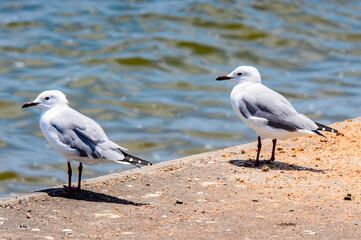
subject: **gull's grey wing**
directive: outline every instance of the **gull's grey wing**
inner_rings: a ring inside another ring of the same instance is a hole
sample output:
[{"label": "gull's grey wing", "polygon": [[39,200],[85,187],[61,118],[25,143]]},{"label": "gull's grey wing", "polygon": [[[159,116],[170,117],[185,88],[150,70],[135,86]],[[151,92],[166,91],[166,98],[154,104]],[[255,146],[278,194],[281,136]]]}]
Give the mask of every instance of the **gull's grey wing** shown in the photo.
[{"label": "gull's grey wing", "polygon": [[241,113],[245,118],[256,117],[268,120],[267,124],[272,127],[277,128],[283,129],[289,131],[295,131],[299,129],[312,130],[317,130],[317,125],[313,121],[304,115],[297,112],[293,107],[288,100],[281,95],[265,87],[262,91],[255,94],[245,94],[240,100],[238,104],[239,109]]},{"label": "gull's grey wing", "polygon": [[116,157],[118,158],[113,160],[120,160],[124,159],[124,154],[119,150],[125,150],[116,144],[109,140],[101,127],[93,120],[87,117],[72,109],[67,109],[69,110],[61,112],[61,119],[57,118],[54,119],[50,122],[56,133],[59,140],[66,146],[78,152],[79,156],[86,157],[93,159],[105,158],[104,154],[107,150],[111,149],[116,150]]}]

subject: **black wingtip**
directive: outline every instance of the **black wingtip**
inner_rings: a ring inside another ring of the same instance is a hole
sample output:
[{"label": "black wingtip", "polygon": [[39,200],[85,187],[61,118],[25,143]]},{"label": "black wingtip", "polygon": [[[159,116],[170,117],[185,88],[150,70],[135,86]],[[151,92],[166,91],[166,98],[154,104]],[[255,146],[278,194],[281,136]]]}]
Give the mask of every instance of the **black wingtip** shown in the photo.
[{"label": "black wingtip", "polygon": [[322,124],[315,122],[318,127],[317,131],[318,130],[321,131],[325,131],[335,133],[339,133],[339,131],[337,130]]},{"label": "black wingtip", "polygon": [[313,132],[320,136],[323,136],[321,137],[328,138],[326,136],[321,133],[317,130],[312,130]]},{"label": "black wingtip", "polygon": [[123,151],[120,151],[123,153],[124,157],[124,159],[120,161],[123,161],[131,163],[129,164],[135,165],[140,168],[137,164],[150,166],[151,164],[152,166],[152,163],[148,161],[142,159],[131,155]]}]

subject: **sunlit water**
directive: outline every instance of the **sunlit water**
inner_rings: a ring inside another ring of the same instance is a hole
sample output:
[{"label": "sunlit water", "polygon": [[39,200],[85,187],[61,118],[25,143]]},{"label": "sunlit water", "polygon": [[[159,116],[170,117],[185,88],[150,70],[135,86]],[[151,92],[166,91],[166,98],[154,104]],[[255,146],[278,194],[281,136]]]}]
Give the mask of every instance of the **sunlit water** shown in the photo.
[{"label": "sunlit water", "polygon": [[[32,100],[43,90],[58,89],[66,94],[72,107],[93,118],[102,125],[112,140],[128,148],[131,153],[154,162],[166,161],[175,158],[249,142],[256,139],[256,134],[237,118],[229,104],[229,96],[233,83],[213,81],[217,76],[229,73],[238,65],[254,65],[260,70],[264,84],[287,96],[299,111],[320,122],[327,124],[361,115],[360,67],[361,47],[361,1],[351,1],[140,1],[55,1],[26,0],[20,1],[1,1],[0,9],[0,197],[16,192],[23,192],[66,182],[66,166],[64,158],[49,146],[41,134],[38,124],[40,109],[21,109],[22,103]],[[123,165],[104,164],[94,167],[85,167],[84,179],[125,169]]]}]

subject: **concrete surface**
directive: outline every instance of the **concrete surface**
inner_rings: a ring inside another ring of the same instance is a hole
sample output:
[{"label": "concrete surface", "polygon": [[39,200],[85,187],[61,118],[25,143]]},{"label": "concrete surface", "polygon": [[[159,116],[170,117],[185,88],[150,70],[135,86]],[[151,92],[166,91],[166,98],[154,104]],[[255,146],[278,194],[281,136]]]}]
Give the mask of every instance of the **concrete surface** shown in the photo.
[{"label": "concrete surface", "polygon": [[[82,191],[75,193],[70,197],[59,197],[54,194],[61,186],[32,193],[0,199],[0,239],[361,239],[360,221],[361,215],[361,188],[360,183],[361,163],[360,158],[361,118],[331,125],[342,132],[339,134],[326,133],[327,140],[316,136],[291,139],[278,144],[275,163],[254,167],[252,161],[256,154],[256,142],[157,164],[152,166],[85,180]],[[261,159],[269,159],[271,152],[271,141],[265,140],[263,146]]]}]

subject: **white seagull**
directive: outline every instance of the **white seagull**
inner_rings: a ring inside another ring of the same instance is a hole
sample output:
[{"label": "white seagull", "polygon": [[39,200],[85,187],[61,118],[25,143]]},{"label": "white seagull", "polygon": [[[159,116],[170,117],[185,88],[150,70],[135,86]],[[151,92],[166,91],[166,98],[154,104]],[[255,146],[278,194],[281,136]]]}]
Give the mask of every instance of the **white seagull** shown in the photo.
[{"label": "white seagull", "polygon": [[265,86],[261,82],[261,77],[257,69],[251,66],[240,66],[227,75],[221,76],[215,80],[231,80],[236,83],[230,95],[231,103],[234,110],[241,120],[258,133],[258,150],[255,165],[259,166],[259,157],[261,149],[261,137],[273,139],[273,146],[271,159],[265,162],[270,163],[275,160],[275,150],[277,139],[284,140],[289,138],[310,135],[316,135],[326,137],[318,131],[338,132],[339,131],[313,121],[304,115],[297,112],[285,97]]},{"label": "white seagull", "polygon": [[132,164],[137,166],[137,164],[147,165],[151,165],[152,163],[126,153],[126,149],[109,140],[105,133],[99,124],[68,106],[68,102],[65,95],[61,91],[55,90],[43,91],[34,101],[25,103],[22,108],[34,106],[43,109],[39,121],[39,125],[44,136],[53,148],[63,155],[67,159],[68,173],[68,191],[64,193],[69,196],[72,192],[71,181],[72,171],[70,161],[79,161],[79,174],[77,191],[81,190],[81,176],[83,167],[82,164],[93,165],[101,163],[113,163]]}]

